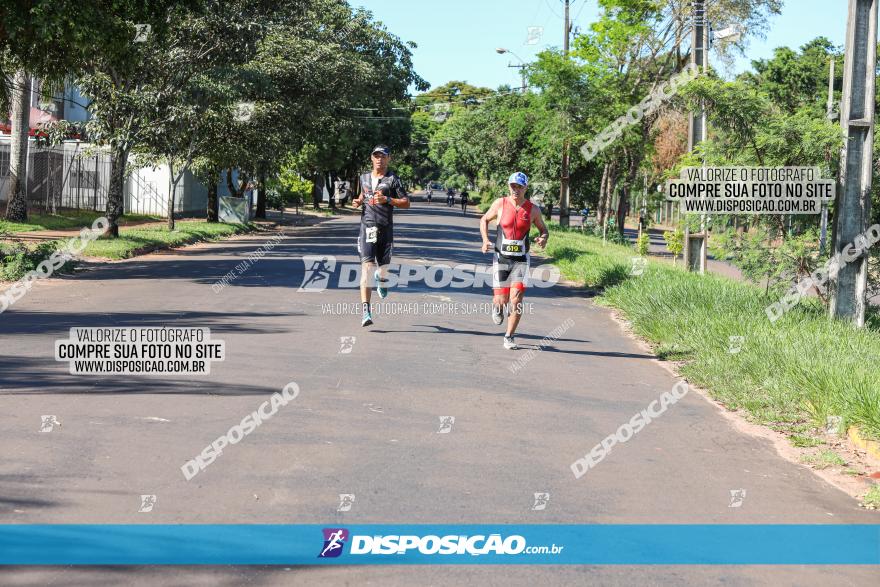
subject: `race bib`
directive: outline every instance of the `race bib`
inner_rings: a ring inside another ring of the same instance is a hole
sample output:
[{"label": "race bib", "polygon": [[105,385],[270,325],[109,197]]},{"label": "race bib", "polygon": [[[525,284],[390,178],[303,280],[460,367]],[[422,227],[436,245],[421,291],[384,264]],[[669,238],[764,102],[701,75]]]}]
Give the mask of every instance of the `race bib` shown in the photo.
[{"label": "race bib", "polygon": [[524,256],[526,252],[524,239],[521,240],[502,238],[501,249],[501,254],[509,256]]},{"label": "race bib", "polygon": [[378,227],[366,227],[366,242],[371,243],[376,243],[378,236]]}]

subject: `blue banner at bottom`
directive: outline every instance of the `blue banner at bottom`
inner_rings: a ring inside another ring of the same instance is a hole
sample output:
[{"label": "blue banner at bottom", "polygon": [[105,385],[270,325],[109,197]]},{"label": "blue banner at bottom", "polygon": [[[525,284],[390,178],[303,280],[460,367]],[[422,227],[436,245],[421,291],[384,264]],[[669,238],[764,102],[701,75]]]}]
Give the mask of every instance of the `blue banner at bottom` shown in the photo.
[{"label": "blue banner at bottom", "polygon": [[880,525],[343,525],[0,525],[0,565],[272,565],[371,564],[510,564],[669,565],[880,565]]}]

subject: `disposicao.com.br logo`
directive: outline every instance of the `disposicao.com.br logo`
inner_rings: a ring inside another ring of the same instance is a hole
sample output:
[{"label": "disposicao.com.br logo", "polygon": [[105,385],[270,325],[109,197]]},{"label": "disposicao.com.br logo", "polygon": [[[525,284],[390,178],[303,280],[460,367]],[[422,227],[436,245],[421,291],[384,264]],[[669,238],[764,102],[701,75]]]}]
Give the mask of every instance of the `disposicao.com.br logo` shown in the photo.
[{"label": "disposicao.com.br logo", "polygon": [[348,551],[349,555],[405,555],[411,552],[423,555],[469,555],[473,556],[488,555],[553,554],[560,554],[565,546],[557,545],[528,546],[523,536],[514,534],[505,537],[498,533],[470,535],[350,535],[349,530],[344,528],[324,528],[323,533],[323,547],[317,558],[334,558],[342,555],[346,543],[350,544]]},{"label": "disposicao.com.br logo", "polygon": [[[385,267],[386,274],[383,278],[386,287],[405,287],[422,283],[429,288],[446,288],[459,289],[491,287],[493,283],[493,266],[477,264],[405,264],[391,263]],[[322,292],[329,288],[359,288],[362,280],[362,267],[360,263],[337,263],[335,256],[303,256],[305,271],[298,292]],[[528,285],[538,288],[548,288],[557,284],[561,276],[559,268],[550,264],[544,264],[528,269]],[[371,285],[375,285],[375,276],[368,276]]]}]

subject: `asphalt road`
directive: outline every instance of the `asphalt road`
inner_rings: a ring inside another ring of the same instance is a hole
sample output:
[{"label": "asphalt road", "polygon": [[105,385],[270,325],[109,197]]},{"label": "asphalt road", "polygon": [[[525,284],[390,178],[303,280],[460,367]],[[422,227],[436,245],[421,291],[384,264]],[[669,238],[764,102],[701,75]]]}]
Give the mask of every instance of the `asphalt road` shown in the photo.
[{"label": "asphalt road", "polygon": [[[358,302],[357,290],[330,288],[322,292],[297,292],[304,275],[303,255],[334,255],[338,263],[355,262],[356,217],[348,216],[293,230],[243,275],[216,294],[212,285],[272,236],[255,234],[116,263],[97,264],[73,276],[42,282],[0,318],[0,522],[5,523],[542,523],[877,523],[880,518],[806,469],[780,458],[769,441],[739,433],[709,402],[692,392],[580,479],[575,479],[569,465],[678,381],[579,289],[563,286],[528,290],[533,312],[522,319],[518,339],[524,350],[507,352],[502,346],[502,330],[485,315],[432,310],[431,304],[478,304],[490,301],[490,289],[433,289],[422,285],[393,290],[387,301],[418,305],[419,313],[376,315],[373,328],[361,328],[359,315],[326,314],[321,305]],[[866,585],[878,582],[878,570],[864,567],[434,567],[0,568],[0,584],[128,585],[459,584],[476,581],[487,585],[590,584]],[[204,376],[71,376],[66,363],[54,361],[54,342],[76,326],[209,326],[213,338],[224,339],[228,356]],[[485,263],[474,208],[468,217],[436,200],[396,215],[395,262]],[[300,386],[300,396],[188,482],[179,467],[292,380]],[[574,324],[513,376],[508,367],[569,318]],[[62,426],[41,434],[41,415],[56,415]],[[551,494],[546,510],[532,511],[536,491]],[[340,494],[356,495],[350,512],[338,512]],[[139,512],[142,494],[157,495],[153,511]],[[741,507],[730,508],[730,490],[746,489]],[[440,416],[455,416],[451,432],[439,434]],[[350,353],[341,353],[341,337],[356,337]]]}]

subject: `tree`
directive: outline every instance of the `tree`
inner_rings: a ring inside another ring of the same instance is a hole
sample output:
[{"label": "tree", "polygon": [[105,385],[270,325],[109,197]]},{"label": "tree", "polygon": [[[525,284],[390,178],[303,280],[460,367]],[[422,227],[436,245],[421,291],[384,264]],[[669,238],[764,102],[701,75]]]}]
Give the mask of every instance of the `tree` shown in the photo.
[{"label": "tree", "polygon": [[[686,35],[686,28],[691,19],[691,3],[674,0],[600,0],[600,19],[590,27],[589,33],[575,38],[573,56],[583,64],[583,74],[591,81],[596,93],[591,112],[584,113],[574,130],[587,140],[595,136],[610,123],[652,93],[658,86],[684,67],[690,57],[682,48]],[[653,128],[663,110],[658,110],[645,115],[621,135],[617,141],[602,154],[604,186],[599,205],[614,192],[619,180],[621,185],[617,211],[617,226],[622,234],[631,191],[635,185],[644,161],[651,153]],[[781,0],[719,0],[709,4],[708,18],[717,26],[739,25],[749,33],[736,42],[718,44],[715,51],[723,58],[733,51],[744,47],[749,35],[760,35],[766,28],[767,15],[780,12]]]},{"label": "tree", "polygon": [[[314,181],[316,193],[322,189],[328,174],[346,178],[353,183],[357,172],[368,158],[370,150],[377,142],[387,143],[393,148],[405,146],[410,135],[407,117],[408,105],[403,104],[410,85],[422,90],[427,85],[414,71],[410,44],[403,42],[374,20],[368,11],[353,10],[344,3],[328,0],[315,3],[312,11],[304,13],[301,20],[269,34],[251,67],[263,78],[270,81],[258,97],[272,104],[273,117],[263,121],[273,125],[275,142],[265,146],[266,133],[255,132],[256,126],[246,129],[245,149],[231,148],[235,161],[242,168],[273,175],[291,153],[300,173]],[[375,81],[381,75],[381,84]]]},{"label": "tree", "polygon": [[[740,76],[740,80],[766,94],[770,101],[789,113],[793,113],[805,106],[809,106],[818,116],[824,116],[826,108],[829,66],[829,59],[833,58],[842,63],[842,54],[826,37],[819,37],[802,46],[799,53],[787,47],[775,48],[772,59],[752,61],[754,72],[748,72]],[[835,85],[842,86],[843,67],[837,67]]]},{"label": "tree", "polygon": [[220,133],[228,129],[224,124],[231,117],[235,99],[248,80],[241,72],[241,68],[255,53],[261,27],[255,21],[241,20],[243,7],[234,2],[210,4],[201,12],[182,12],[172,21],[167,40],[147,39],[143,51],[143,69],[139,93],[154,96],[154,100],[142,103],[150,110],[135,115],[150,119],[143,126],[143,140],[133,148],[156,163],[164,162],[169,166],[170,180],[168,207],[168,229],[174,230],[177,185],[191,166],[197,154]]},{"label": "tree", "polygon": [[[146,37],[115,51],[99,50],[86,62],[85,73],[77,80],[84,94],[91,99],[90,110],[93,116],[88,123],[89,136],[95,143],[111,148],[111,175],[107,209],[110,236],[118,236],[117,220],[123,212],[123,191],[129,156],[133,151],[146,150],[151,141],[154,150],[171,154],[170,165],[178,164],[177,180],[194,155],[194,145],[200,134],[182,136],[195,124],[199,124],[206,109],[205,99],[208,93],[204,88],[197,88],[196,78],[210,76],[211,71],[247,52],[261,35],[262,25],[260,19],[271,13],[269,2],[205,0],[203,4],[175,3],[162,14],[162,26],[150,28]],[[287,3],[279,3],[282,7],[291,8]]]},{"label": "tree", "polygon": [[674,231],[665,231],[663,234],[664,242],[665,240],[667,248],[673,255],[673,263],[675,264],[678,256],[682,253],[684,246],[684,233],[682,229],[679,228]]},{"label": "tree", "polygon": [[28,147],[29,105],[31,94],[30,80],[32,76],[39,76],[48,81],[45,87],[54,88],[67,77],[82,70],[84,64],[98,49],[109,55],[118,53],[131,42],[134,27],[130,23],[149,23],[161,28],[169,0],[144,3],[131,0],[96,0],[85,2],[70,0],[9,0],[0,25],[0,75],[10,83],[0,84],[0,105],[6,110],[12,104],[14,131],[11,137],[10,194],[7,204],[6,216],[11,221],[25,221],[27,216],[27,199],[21,174],[26,165]]}]

